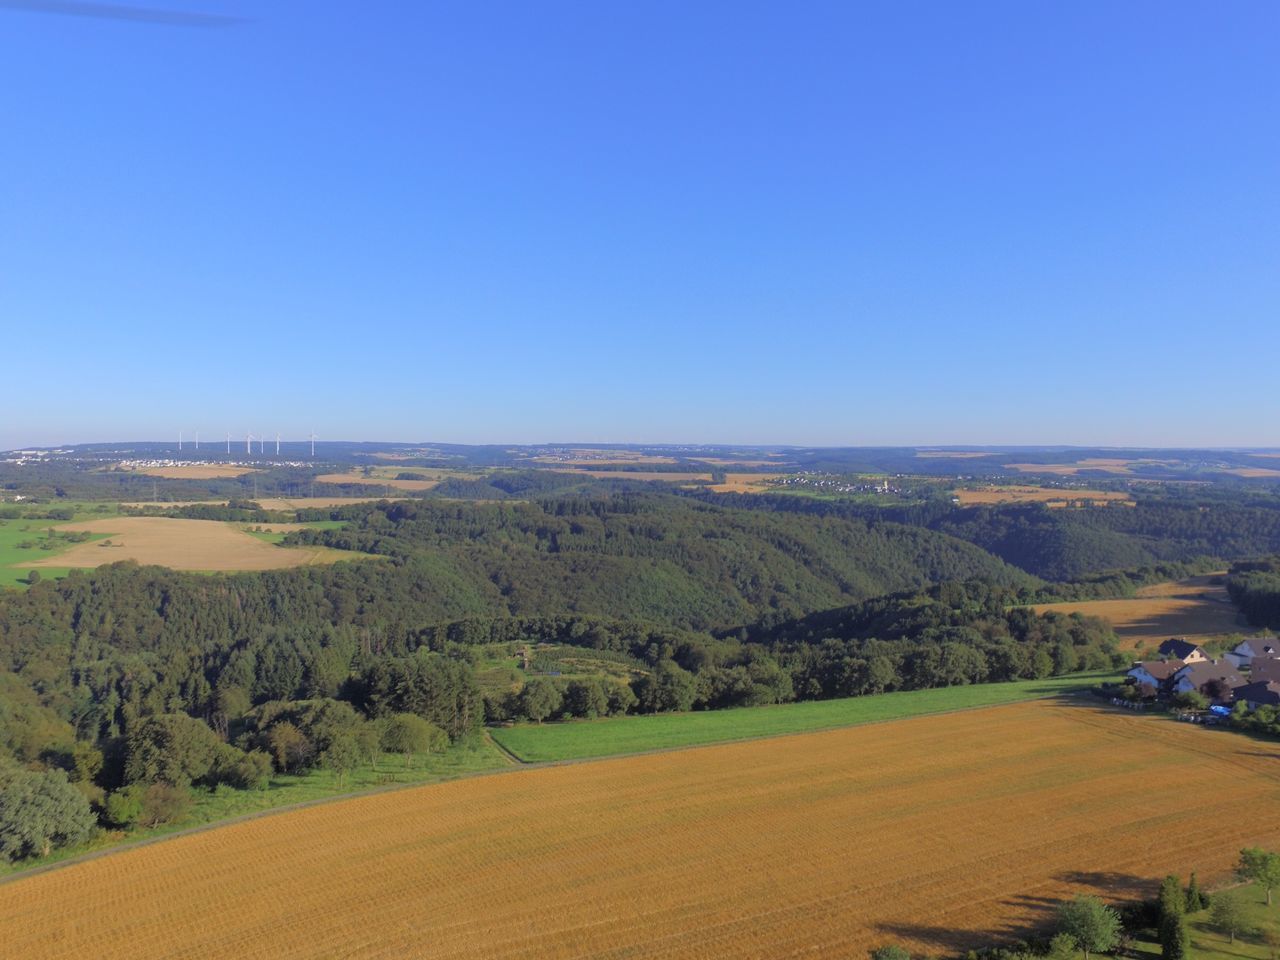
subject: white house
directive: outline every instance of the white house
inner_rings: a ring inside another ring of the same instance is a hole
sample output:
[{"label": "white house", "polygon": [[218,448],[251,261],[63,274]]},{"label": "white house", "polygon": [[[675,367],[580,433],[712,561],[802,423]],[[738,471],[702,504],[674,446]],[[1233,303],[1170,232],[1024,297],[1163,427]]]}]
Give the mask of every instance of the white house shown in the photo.
[{"label": "white house", "polygon": [[1186,666],[1182,660],[1169,660],[1167,661],[1150,661],[1138,662],[1127,672],[1126,676],[1132,678],[1137,685],[1160,690],[1181,670]]},{"label": "white house", "polygon": [[1280,641],[1269,637],[1251,637],[1243,640],[1223,657],[1238,668],[1253,666],[1254,659],[1273,659],[1280,658]]}]

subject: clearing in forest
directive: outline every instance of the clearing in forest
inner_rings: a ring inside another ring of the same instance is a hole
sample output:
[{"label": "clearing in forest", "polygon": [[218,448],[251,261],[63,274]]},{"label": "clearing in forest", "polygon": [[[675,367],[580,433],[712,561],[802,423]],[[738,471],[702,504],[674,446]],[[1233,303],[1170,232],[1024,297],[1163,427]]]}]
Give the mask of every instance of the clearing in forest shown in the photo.
[{"label": "clearing in forest", "polygon": [[1225,571],[1140,588],[1134,598],[1041,604],[1032,607],[1038,613],[1052,611],[1067,614],[1075,613],[1102,618],[1110,622],[1126,648],[1135,650],[1156,646],[1169,638],[1184,637],[1198,643],[1249,629],[1230,600],[1223,583]]},{"label": "clearing in forest", "polygon": [[90,568],[124,560],[164,566],[180,570],[219,571],[266,570],[353,559],[362,555],[319,547],[286,548],[273,545],[251,535],[237,525],[216,521],[150,517],[120,517],[59,525],[58,530],[68,532],[84,532],[108,538],[77,545],[53,557],[28,564],[32,568]]},{"label": "clearing in forest", "polygon": [[1094,705],[1038,702],[792,737],[504,773],[300,809],[123,851],[0,885],[0,924],[8,951],[27,960],[233,956],[387,958],[424,954],[443,960],[622,958],[858,957],[873,945],[897,941],[913,951],[952,953],[1048,923],[1059,899],[1094,890],[1112,899],[1152,894],[1163,875],[1195,868],[1210,883],[1228,873],[1243,845],[1280,845],[1280,819],[1238,815],[1280,802],[1280,747],[1246,737]]},{"label": "clearing in forest", "polygon": [[786,474],[776,473],[726,473],[723,482],[711,485],[707,489],[719,493],[757,493],[766,492],[772,488],[772,482],[783,478]]},{"label": "clearing in forest", "polygon": [[1010,503],[1040,502],[1051,508],[1060,508],[1075,505],[1092,505],[1110,502],[1124,502],[1132,504],[1132,497],[1128,492],[1053,488],[1024,485],[993,485],[954,490],[954,496],[962,506],[984,505]]}]

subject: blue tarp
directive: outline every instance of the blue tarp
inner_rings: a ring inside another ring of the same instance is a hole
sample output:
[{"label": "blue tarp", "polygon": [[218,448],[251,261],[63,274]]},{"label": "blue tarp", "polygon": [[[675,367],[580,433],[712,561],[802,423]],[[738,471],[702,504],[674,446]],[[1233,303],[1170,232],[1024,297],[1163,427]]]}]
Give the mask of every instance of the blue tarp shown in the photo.
[{"label": "blue tarp", "polygon": [[1220,716],[1229,717],[1231,714],[1231,709],[1225,706],[1218,705],[1214,705],[1209,708],[1211,713]]}]

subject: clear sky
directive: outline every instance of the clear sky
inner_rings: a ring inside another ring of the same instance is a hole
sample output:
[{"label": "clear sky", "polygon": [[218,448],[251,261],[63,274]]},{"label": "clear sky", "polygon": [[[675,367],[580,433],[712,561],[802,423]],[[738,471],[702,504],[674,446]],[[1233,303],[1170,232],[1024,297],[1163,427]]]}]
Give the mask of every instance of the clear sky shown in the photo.
[{"label": "clear sky", "polygon": [[133,0],[137,6],[244,18],[227,26],[151,22],[120,5],[0,0],[0,325],[4,354],[0,445],[243,434],[473,442],[621,441],[1280,445],[1280,3],[1267,2],[660,2],[330,2],[326,0]]}]

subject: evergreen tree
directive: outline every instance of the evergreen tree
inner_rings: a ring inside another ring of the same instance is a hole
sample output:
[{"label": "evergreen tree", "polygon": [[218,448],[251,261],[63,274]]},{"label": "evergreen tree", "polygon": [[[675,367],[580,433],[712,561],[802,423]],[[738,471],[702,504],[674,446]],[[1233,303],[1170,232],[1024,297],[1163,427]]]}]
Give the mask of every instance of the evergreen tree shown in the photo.
[{"label": "evergreen tree", "polygon": [[1161,886],[1159,898],[1160,911],[1159,932],[1162,954],[1162,960],[1185,960],[1188,938],[1185,920],[1186,896],[1179,877],[1171,875],[1166,877]]},{"label": "evergreen tree", "polygon": [[1186,913],[1193,913],[1201,911],[1207,906],[1205,897],[1198,883],[1197,874],[1193,871],[1190,876],[1188,887],[1186,893]]}]

